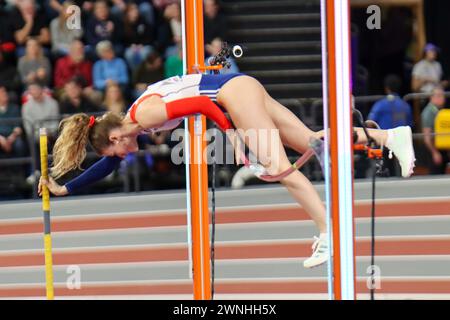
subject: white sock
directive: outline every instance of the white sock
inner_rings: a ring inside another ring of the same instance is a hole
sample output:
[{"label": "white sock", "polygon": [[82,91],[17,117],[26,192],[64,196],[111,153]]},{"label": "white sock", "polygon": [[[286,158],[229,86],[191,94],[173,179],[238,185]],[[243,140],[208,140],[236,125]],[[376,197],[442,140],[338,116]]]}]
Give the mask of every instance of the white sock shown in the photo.
[{"label": "white sock", "polygon": [[319,238],[323,240],[328,240],[328,233],[320,233]]},{"label": "white sock", "polygon": [[390,145],[392,144],[394,137],[393,129],[388,129],[387,132],[387,138],[385,142],[385,146],[389,148]]}]

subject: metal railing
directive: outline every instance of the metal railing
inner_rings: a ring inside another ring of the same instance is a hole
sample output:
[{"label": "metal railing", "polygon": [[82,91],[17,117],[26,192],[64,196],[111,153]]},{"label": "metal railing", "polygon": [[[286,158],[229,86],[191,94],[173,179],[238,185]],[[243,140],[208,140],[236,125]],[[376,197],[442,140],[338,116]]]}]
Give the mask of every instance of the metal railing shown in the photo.
[{"label": "metal railing", "polygon": [[[6,154],[5,157],[0,159],[0,171],[3,172],[4,168],[20,165],[30,165],[30,171],[35,173],[36,168],[35,161],[37,159],[35,153],[35,147],[31,148],[29,139],[27,139],[27,136],[24,131],[19,138],[23,139],[24,142],[26,142],[27,152],[28,156],[20,157],[8,157]],[[23,127],[24,119],[17,117],[12,118],[6,118],[0,119],[0,125],[5,125],[19,127]],[[33,197],[37,197],[37,188],[33,188]]]},{"label": "metal railing", "polygon": [[[17,165],[30,165],[30,174],[36,174],[32,188],[33,199],[37,197],[37,190],[38,178],[36,166],[39,160],[39,155],[36,148],[37,142],[34,136],[29,136],[24,132],[22,136],[28,148],[28,152],[27,156],[21,157],[10,157],[0,158],[0,171],[1,169]],[[132,186],[135,192],[141,191],[142,187],[140,161],[149,150],[140,150],[135,154],[138,161],[132,164],[128,164],[125,160],[120,164],[121,171],[120,178],[121,178],[124,192],[131,192]],[[322,111],[322,99],[317,99],[313,100],[299,100],[294,103],[291,103],[293,111],[302,117],[305,116],[305,123],[314,130],[319,130],[323,128],[316,121],[319,115],[318,111]],[[386,97],[385,95],[371,95],[369,96],[359,96],[355,97],[355,104],[357,108],[363,104],[373,103]],[[313,162],[304,168],[304,173],[311,178],[315,180],[321,180],[320,166]],[[36,128],[40,128],[43,123],[47,123],[53,121],[59,121],[70,114],[64,114],[58,117],[28,123],[32,129],[32,132],[36,132]],[[416,93],[410,93],[402,97],[405,102],[429,98],[432,94]],[[27,120],[20,118],[10,118],[6,119],[0,119],[0,125],[9,125],[14,124],[22,127]],[[421,143],[425,134],[420,133],[414,133],[413,136],[415,141]],[[94,152],[88,150],[86,160],[91,160],[99,156]],[[104,114],[104,112],[91,114],[96,116]],[[450,97],[450,92],[445,92],[446,97]],[[131,185],[130,176],[133,178],[133,186]],[[49,158],[51,162],[51,154]]]}]

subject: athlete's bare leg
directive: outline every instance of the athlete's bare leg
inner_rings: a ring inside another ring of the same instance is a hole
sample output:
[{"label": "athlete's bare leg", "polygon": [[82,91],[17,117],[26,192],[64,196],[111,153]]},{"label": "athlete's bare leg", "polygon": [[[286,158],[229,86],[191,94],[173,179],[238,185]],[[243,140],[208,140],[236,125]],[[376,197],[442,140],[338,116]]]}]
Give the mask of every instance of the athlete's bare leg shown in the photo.
[{"label": "athlete's bare leg", "polygon": [[[379,146],[385,146],[388,135],[387,130],[379,129],[369,129],[371,128],[367,129],[369,134],[375,141]],[[356,143],[363,144],[367,144],[368,140],[363,128],[357,127],[353,129],[357,132],[357,136],[358,138],[356,142]],[[317,138],[318,137],[323,137],[324,135],[324,130],[322,130],[316,133]]]},{"label": "athlete's bare leg", "polygon": [[[257,156],[261,163],[265,165],[270,174],[276,174],[282,172],[290,167],[290,163],[283,146],[283,141],[290,145],[293,143],[287,131],[292,131],[303,125],[301,131],[295,133],[295,137],[304,136],[299,144],[300,148],[303,152],[308,147],[309,135],[314,133],[301,123],[291,124],[293,114],[284,113],[289,118],[284,121],[275,123],[267,110],[266,101],[266,92],[263,86],[255,79],[247,76],[234,78],[225,84],[218,94],[218,102],[228,111],[236,127],[245,131],[251,129],[255,130],[262,129],[267,130],[278,129],[275,141],[270,139],[270,134],[265,137],[258,135],[258,146],[257,150],[252,150]],[[308,179],[300,172],[300,171],[296,171],[280,181],[308,213],[315,222],[321,233],[326,233],[326,221],[325,208],[316,190]],[[281,131],[281,127],[287,123],[290,129]],[[268,159],[267,154],[272,156]]]}]

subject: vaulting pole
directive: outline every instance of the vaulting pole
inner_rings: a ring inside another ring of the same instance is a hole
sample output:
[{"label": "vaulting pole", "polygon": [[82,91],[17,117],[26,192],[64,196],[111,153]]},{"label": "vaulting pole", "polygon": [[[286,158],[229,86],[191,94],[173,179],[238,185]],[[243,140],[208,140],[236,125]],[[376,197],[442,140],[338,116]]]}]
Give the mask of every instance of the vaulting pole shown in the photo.
[{"label": "vaulting pole", "polygon": [[[46,296],[49,301],[54,299],[53,270],[52,253],[51,231],[50,216],[50,208],[49,191],[46,185],[42,185],[42,205],[44,221],[44,247],[45,265],[46,287]],[[40,128],[40,157],[42,177],[48,181],[48,159],[47,132],[45,128]]]}]

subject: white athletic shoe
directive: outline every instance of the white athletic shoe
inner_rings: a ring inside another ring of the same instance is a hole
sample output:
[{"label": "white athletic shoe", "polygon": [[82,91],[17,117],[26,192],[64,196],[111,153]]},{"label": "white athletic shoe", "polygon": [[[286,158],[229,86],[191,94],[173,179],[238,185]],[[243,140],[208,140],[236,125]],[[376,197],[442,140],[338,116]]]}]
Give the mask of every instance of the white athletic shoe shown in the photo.
[{"label": "white athletic shoe", "polygon": [[303,264],[305,268],[312,268],[321,265],[326,262],[327,262],[329,255],[329,251],[328,240],[325,236],[325,238],[314,237],[315,240],[312,246],[313,253],[311,257],[305,260]]},{"label": "white athletic shoe", "polygon": [[248,181],[254,178],[255,178],[255,174],[257,176],[254,169],[251,167],[243,166],[237,170],[232,179],[231,183],[231,187],[234,189],[238,189],[244,187]]},{"label": "white athletic shoe", "polygon": [[[415,166],[415,155],[413,146],[412,133],[410,126],[402,126],[392,129],[388,129],[388,138],[385,146],[395,155],[398,160],[401,167],[401,173],[404,178],[410,177],[413,173],[413,169]],[[391,153],[390,156],[391,159]]]}]

